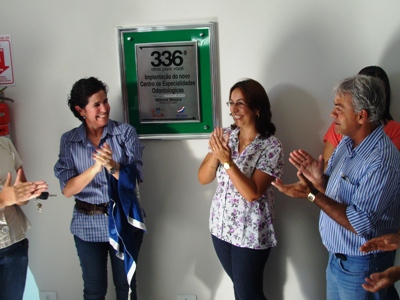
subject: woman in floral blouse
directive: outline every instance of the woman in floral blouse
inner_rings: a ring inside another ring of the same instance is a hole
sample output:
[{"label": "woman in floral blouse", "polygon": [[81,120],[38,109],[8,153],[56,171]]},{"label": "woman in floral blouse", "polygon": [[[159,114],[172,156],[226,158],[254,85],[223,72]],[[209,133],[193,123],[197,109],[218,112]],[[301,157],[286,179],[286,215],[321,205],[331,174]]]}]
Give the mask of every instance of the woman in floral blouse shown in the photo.
[{"label": "woman in floral blouse", "polygon": [[274,135],[275,127],[271,120],[271,113],[269,100],[265,90],[256,80],[247,79],[238,82],[231,89],[228,105],[234,122],[229,128],[216,128],[210,136],[209,145],[209,151],[201,165],[198,172],[198,179],[201,184],[209,184],[217,177],[218,184],[217,189],[213,198],[210,213],[210,229],[215,250],[223,267],[233,282],[236,300],[250,300],[267,299],[263,292],[263,278],[264,268],[270,252],[271,247],[276,246],[276,239],[273,225],[274,217],[273,204],[274,198],[271,182],[277,177],[281,178],[283,170],[283,151],[281,143]]}]

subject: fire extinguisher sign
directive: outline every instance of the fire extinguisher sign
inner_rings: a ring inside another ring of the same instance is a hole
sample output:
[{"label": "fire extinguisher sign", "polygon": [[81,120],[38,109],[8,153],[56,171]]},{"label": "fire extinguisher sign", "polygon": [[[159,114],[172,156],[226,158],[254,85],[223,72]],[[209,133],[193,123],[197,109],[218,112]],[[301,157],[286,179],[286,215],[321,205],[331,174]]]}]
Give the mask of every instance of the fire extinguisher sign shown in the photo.
[{"label": "fire extinguisher sign", "polygon": [[14,76],[12,60],[11,39],[11,35],[0,35],[0,86],[5,86],[14,85]]}]

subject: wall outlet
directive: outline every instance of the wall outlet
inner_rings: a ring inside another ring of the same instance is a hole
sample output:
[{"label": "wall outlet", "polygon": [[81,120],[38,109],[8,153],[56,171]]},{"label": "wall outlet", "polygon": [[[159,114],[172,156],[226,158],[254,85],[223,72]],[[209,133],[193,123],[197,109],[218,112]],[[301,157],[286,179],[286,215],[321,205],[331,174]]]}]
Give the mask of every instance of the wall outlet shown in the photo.
[{"label": "wall outlet", "polygon": [[196,295],[177,295],[177,300],[197,300],[197,299]]},{"label": "wall outlet", "polygon": [[40,291],[40,300],[57,300],[57,293],[52,291]]}]

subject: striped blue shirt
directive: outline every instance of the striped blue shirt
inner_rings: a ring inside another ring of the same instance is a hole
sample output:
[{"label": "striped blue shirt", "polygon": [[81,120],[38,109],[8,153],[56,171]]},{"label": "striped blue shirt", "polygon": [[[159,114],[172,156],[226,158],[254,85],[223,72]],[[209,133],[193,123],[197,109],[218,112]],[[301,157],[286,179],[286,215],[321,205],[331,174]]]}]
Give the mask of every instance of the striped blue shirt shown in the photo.
[{"label": "striped blue shirt", "polygon": [[358,146],[353,149],[353,141],[348,137],[344,137],[334,152],[329,162],[326,172],[329,178],[325,194],[336,201],[347,205],[346,214],[351,224],[358,234],[352,232],[344,228],[322,211],[320,215],[319,228],[323,243],[329,252],[340,253],[353,256],[361,256],[366,254],[359,251],[359,247],[368,240],[383,234],[396,232],[400,227],[400,153],[385,133],[382,124],[362,141]]},{"label": "striped blue shirt", "polygon": [[[86,136],[85,124],[82,125],[63,134],[61,138],[59,158],[54,167],[55,176],[59,179],[61,190],[63,190],[70,179],[84,172],[94,164],[92,157],[95,147]],[[130,125],[110,120],[105,127],[100,142],[100,148],[106,141],[113,152],[113,159],[120,164],[124,164],[135,163],[138,173],[138,178],[142,179],[142,151],[144,147],[141,145],[135,129]],[[72,222],[70,227],[71,233],[86,241],[95,242],[109,242],[108,223],[108,217],[105,215],[87,215],[77,212],[74,207]],[[104,167],[103,171],[97,174],[92,181],[79,193],[74,196],[79,200],[94,204],[100,204],[109,202],[107,177],[110,176]]]}]

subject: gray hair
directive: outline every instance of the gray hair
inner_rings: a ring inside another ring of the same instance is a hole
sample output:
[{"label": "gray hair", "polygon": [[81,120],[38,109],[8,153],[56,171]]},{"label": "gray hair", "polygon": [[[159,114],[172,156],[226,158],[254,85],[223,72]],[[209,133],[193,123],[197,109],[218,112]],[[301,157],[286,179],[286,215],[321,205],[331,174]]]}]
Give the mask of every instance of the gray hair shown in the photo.
[{"label": "gray hair", "polygon": [[367,111],[370,122],[378,124],[382,119],[385,108],[385,90],[383,82],[381,79],[364,75],[357,75],[355,76],[349,77],[338,83],[334,88],[334,94],[337,95],[349,94],[351,96],[355,113],[359,113],[362,109]]}]

